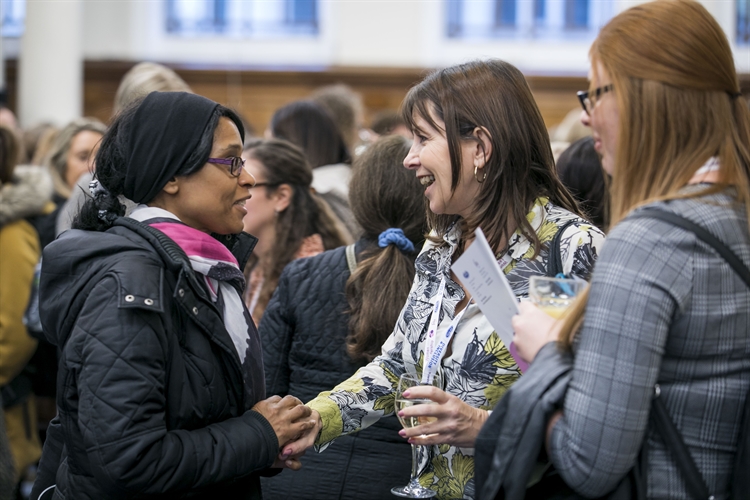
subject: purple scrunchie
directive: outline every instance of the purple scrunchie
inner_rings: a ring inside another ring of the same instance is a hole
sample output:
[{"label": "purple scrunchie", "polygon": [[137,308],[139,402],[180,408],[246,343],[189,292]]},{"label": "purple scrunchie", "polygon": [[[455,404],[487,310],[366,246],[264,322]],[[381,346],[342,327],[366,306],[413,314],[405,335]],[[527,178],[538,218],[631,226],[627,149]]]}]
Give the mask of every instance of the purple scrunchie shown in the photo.
[{"label": "purple scrunchie", "polygon": [[384,248],[391,244],[394,244],[403,252],[411,253],[415,251],[414,245],[404,234],[403,230],[398,228],[390,228],[379,234],[378,243],[379,247]]}]

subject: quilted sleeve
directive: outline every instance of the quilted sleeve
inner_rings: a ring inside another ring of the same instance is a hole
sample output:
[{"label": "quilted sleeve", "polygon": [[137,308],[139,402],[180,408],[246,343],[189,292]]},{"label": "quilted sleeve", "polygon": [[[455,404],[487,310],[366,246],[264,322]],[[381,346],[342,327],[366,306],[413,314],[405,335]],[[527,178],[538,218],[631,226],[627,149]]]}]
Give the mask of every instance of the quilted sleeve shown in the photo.
[{"label": "quilted sleeve", "polygon": [[271,465],[278,451],[278,442],[271,426],[260,414],[250,411],[241,416],[194,430],[166,430],[166,337],[160,313],[136,309],[118,308],[118,285],[115,277],[107,276],[93,289],[79,315],[77,323],[65,348],[64,359],[72,380],[64,381],[66,387],[74,386],[77,392],[66,399],[77,398],[77,422],[63,421],[63,426],[79,426],[82,447],[90,463],[90,470],[105,492],[117,499],[144,494],[161,494],[204,486],[244,476]]},{"label": "quilted sleeve", "polygon": [[288,394],[290,373],[289,362],[289,355],[295,328],[295,319],[289,307],[290,293],[291,288],[289,270],[291,266],[287,266],[279,279],[278,286],[271,299],[265,311],[259,327],[259,331],[262,343],[267,395],[279,395],[284,396]]}]

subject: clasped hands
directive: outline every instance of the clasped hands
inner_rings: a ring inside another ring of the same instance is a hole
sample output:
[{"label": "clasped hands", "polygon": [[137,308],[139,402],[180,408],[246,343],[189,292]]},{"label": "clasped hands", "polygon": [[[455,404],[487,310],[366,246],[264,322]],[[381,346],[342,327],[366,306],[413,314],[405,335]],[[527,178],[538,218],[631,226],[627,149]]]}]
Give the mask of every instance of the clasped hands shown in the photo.
[{"label": "clasped hands", "polygon": [[[299,399],[290,395],[283,397],[273,396],[256,404],[252,409],[262,415],[272,426],[276,435],[281,450],[305,436],[315,429],[320,420],[319,415],[317,419],[313,418],[311,409],[303,404]],[[296,452],[285,455],[281,451],[272,467],[279,468],[288,468],[292,470],[298,470],[302,467],[299,459],[307,448],[299,448]],[[318,432],[314,432],[313,439]]]}]

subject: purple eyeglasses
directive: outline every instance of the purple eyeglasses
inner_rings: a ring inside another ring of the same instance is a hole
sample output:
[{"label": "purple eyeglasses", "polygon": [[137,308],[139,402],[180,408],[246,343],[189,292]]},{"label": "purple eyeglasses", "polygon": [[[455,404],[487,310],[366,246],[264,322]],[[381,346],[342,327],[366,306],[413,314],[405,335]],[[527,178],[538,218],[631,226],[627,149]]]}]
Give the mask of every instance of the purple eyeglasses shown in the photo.
[{"label": "purple eyeglasses", "polygon": [[208,158],[207,162],[217,164],[228,165],[230,173],[234,177],[239,177],[242,169],[244,167],[245,161],[242,157],[229,157],[227,158]]}]

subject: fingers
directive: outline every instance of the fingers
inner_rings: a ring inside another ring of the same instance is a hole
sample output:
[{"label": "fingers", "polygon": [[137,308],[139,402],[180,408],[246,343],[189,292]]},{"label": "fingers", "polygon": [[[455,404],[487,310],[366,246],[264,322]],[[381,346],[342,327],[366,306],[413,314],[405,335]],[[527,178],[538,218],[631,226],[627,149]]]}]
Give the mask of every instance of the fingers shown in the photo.
[{"label": "fingers", "polygon": [[289,470],[297,471],[301,469],[302,465],[300,461],[296,459],[287,459],[284,463],[286,468],[291,469]]},{"label": "fingers", "polygon": [[[282,399],[280,399],[280,404],[281,406],[291,408],[302,405],[302,401],[297,398],[291,395],[287,395]],[[279,396],[274,396],[277,397]]]},{"label": "fingers", "polygon": [[309,448],[313,446],[316,438],[322,426],[322,422],[319,413],[316,411],[312,411],[310,420],[305,423],[304,429],[299,437],[295,440],[284,445],[280,456],[285,459],[291,457],[298,456],[304,453]]},{"label": "fingers", "polygon": [[280,456],[283,459],[287,459],[294,456],[301,455],[304,451],[313,446],[316,433],[309,431],[299,439],[290,442],[283,446]]},{"label": "fingers", "polygon": [[287,468],[291,470],[296,471],[301,470],[302,466],[301,462],[296,458],[282,459],[278,456],[274,463],[271,467],[274,468]]},{"label": "fingers", "polygon": [[521,301],[518,305],[519,310],[520,314],[529,313],[539,309],[533,302],[529,301]]},{"label": "fingers", "polygon": [[288,410],[288,417],[290,421],[295,421],[301,419],[310,417],[311,413],[311,409],[304,405],[300,404]]},{"label": "fingers", "polygon": [[[444,391],[436,387],[428,385],[421,385],[412,387],[405,391],[404,390],[403,396],[409,399],[420,398],[426,398],[436,403],[444,403],[448,401],[450,396]],[[420,407],[425,405],[416,405]]]},{"label": "fingers", "polygon": [[432,445],[436,445],[445,444],[446,438],[439,434],[429,434],[427,435],[422,435],[411,437],[407,440],[410,444],[419,445],[423,445],[427,446]]}]

